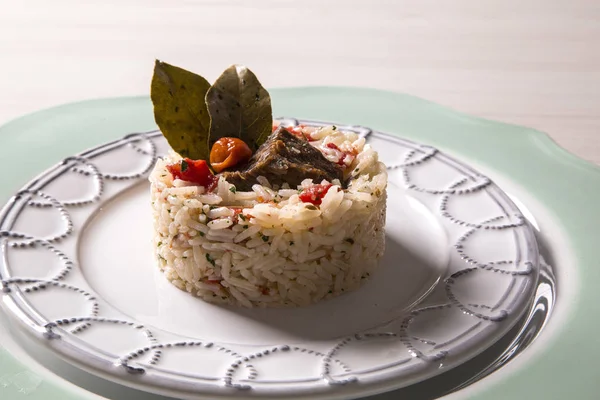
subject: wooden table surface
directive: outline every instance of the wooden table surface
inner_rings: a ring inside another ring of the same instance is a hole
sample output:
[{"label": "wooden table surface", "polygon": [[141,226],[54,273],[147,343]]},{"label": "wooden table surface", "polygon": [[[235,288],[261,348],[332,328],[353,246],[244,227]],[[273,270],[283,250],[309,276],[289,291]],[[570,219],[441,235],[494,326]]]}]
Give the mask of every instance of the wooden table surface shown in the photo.
[{"label": "wooden table surface", "polygon": [[257,0],[253,1],[183,0],[0,0],[0,123],[30,112],[62,103],[91,98],[147,94],[154,58],[202,72],[210,81],[231,63],[245,64],[255,71],[266,86],[345,85],[370,87],[410,93],[471,114],[532,127],[546,132],[562,146],[583,158],[600,164],[600,2],[596,0],[554,1],[459,0],[455,1],[349,0]]}]

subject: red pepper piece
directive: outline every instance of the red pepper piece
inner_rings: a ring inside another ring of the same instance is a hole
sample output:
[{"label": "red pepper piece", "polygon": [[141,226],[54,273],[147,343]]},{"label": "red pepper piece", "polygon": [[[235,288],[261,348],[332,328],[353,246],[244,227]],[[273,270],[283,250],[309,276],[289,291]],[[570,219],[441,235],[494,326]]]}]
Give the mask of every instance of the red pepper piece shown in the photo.
[{"label": "red pepper piece", "polygon": [[218,179],[210,170],[205,160],[194,160],[186,158],[177,163],[168,165],[167,168],[175,179],[179,179],[197,184],[197,185],[206,187],[209,191],[213,189],[218,181]]},{"label": "red pepper piece", "polygon": [[310,187],[304,190],[299,196],[300,200],[306,203],[310,203],[314,205],[321,205],[322,199],[326,194],[329,189],[334,185],[330,184],[318,184]]}]

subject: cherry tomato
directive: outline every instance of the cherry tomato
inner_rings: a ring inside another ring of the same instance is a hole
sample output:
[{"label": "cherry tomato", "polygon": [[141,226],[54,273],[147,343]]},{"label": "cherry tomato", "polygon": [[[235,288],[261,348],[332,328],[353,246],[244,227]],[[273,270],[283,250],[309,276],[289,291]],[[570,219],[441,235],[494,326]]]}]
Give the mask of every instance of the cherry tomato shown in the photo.
[{"label": "cherry tomato", "polygon": [[208,190],[212,190],[219,179],[213,175],[208,166],[205,160],[194,160],[186,158],[175,164],[167,165],[167,168],[174,178],[192,182],[208,188]]},{"label": "cherry tomato", "polygon": [[321,205],[322,199],[333,185],[329,184],[321,185],[323,184],[318,184],[310,187],[304,190],[300,193],[299,197],[301,201],[307,203],[311,203],[314,205]]},{"label": "cherry tomato", "polygon": [[228,168],[244,163],[249,160],[252,155],[252,151],[246,143],[238,138],[222,137],[214,143],[210,153],[210,163],[214,171],[218,173]]}]

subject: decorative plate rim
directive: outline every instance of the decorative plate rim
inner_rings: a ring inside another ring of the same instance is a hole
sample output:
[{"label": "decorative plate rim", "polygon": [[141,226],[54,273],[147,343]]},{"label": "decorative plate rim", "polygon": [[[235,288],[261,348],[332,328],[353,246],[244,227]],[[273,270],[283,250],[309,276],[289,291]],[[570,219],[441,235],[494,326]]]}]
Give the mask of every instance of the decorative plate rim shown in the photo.
[{"label": "decorative plate rim", "polygon": [[[300,94],[317,99],[321,95],[342,99],[347,96],[369,98],[364,101],[357,100],[358,106],[374,101],[379,105],[392,103],[399,107],[409,105],[418,108],[420,113],[448,120],[460,120],[459,124],[477,124],[481,130],[492,128],[498,130],[494,137],[487,136],[482,142],[488,147],[492,144],[505,151],[516,143],[528,149],[530,153],[519,168],[531,167],[522,174],[514,174],[515,168],[484,149],[477,155],[477,148],[457,148],[456,144],[468,137],[471,133],[457,134],[454,143],[430,132],[423,142],[430,142],[445,150],[452,149],[452,154],[462,154],[485,165],[512,176],[515,183],[537,183],[528,191],[537,198],[543,199],[548,209],[560,214],[569,215],[571,220],[562,224],[566,234],[574,235],[573,251],[582,273],[592,280],[599,275],[590,268],[597,253],[591,240],[580,236],[590,233],[588,226],[594,222],[597,227],[599,220],[598,215],[586,215],[584,219],[570,211],[569,207],[591,210],[600,199],[600,190],[589,190],[584,197],[570,192],[567,198],[550,196],[554,191],[576,189],[579,182],[599,182],[600,169],[587,161],[580,159],[558,146],[545,134],[526,128],[488,121],[465,115],[411,96],[369,89],[308,87],[302,88],[272,90],[275,95],[288,100],[287,108],[293,110],[300,105],[304,105],[304,114],[317,118],[324,113],[332,112],[331,108],[320,111],[289,99]],[[587,386],[578,373],[595,358],[592,351],[578,357],[578,367],[565,372],[554,361],[572,355],[570,351],[564,350],[553,355],[537,355],[530,363],[550,372],[563,375],[562,379],[545,380],[545,385],[531,385],[525,377],[513,376],[490,389],[476,394],[476,398],[497,398],[493,395],[502,388],[505,394],[534,393],[552,398],[561,391],[557,384],[566,380]],[[148,101],[145,96],[132,98],[116,98],[104,100],[91,100],[57,107],[14,120],[0,128],[1,134],[39,123],[50,115],[81,107],[86,108],[120,102],[120,106],[148,109]],[[581,329],[575,329],[568,338],[564,331],[554,335],[552,341],[556,343],[559,339],[566,340],[564,349],[585,338]],[[576,179],[559,179],[551,183],[535,169],[538,162],[553,172],[563,172],[563,176]],[[585,319],[584,310],[579,309],[569,315],[569,322],[580,327]],[[369,120],[368,114],[363,113],[353,117],[357,120]],[[590,293],[587,289],[579,298],[590,299]],[[578,301],[578,305],[585,305],[591,302]],[[504,132],[508,137],[498,138]],[[148,126],[153,125],[147,120]],[[373,126],[373,123],[363,123]]]},{"label": "decorative plate rim", "polygon": [[[409,374],[416,369],[429,371],[427,376],[434,376],[442,371],[432,363],[445,362],[447,369],[454,367],[484,350],[498,338],[512,328],[531,303],[538,276],[538,259],[537,244],[531,228],[516,206],[492,181],[467,165],[432,147],[360,126],[286,118],[277,118],[285,125],[321,126],[335,124],[340,129],[354,131],[367,140],[371,138],[388,141],[409,149],[401,162],[387,166],[389,171],[400,170],[407,190],[440,197],[439,218],[466,229],[453,247],[465,263],[464,267],[445,277],[444,282],[447,299],[444,305],[418,307],[404,316],[398,332],[358,332],[342,339],[328,352],[318,355],[323,358],[321,379],[333,386],[344,385],[356,381],[357,377],[379,372],[388,379],[366,378],[370,385],[357,387],[357,392],[364,392],[373,385],[392,387],[391,379],[395,379],[393,370],[399,368],[397,374],[407,369]],[[8,306],[24,325],[52,342],[48,345],[64,357],[75,360],[75,364],[89,368],[93,365],[112,377],[119,374],[119,366],[131,374],[151,373],[153,382],[163,381],[166,387],[176,390],[185,388],[189,379],[195,379],[196,384],[211,384],[216,380],[185,375],[162,369],[153,370],[160,359],[160,353],[172,346],[194,346],[215,347],[236,357],[222,380],[225,387],[244,389],[251,388],[250,382],[235,383],[232,377],[243,360],[255,358],[255,353],[239,354],[228,349],[225,344],[197,340],[162,343],[157,341],[151,329],[134,320],[108,320],[98,315],[97,295],[88,288],[75,287],[60,282],[74,264],[70,260],[65,262],[64,274],[53,280],[36,281],[29,278],[13,277],[9,274],[6,250],[8,244],[16,248],[33,248],[40,245],[59,252],[54,246],[73,232],[73,223],[69,216],[69,207],[91,206],[102,198],[104,186],[111,181],[139,181],[147,177],[157,157],[155,138],[162,138],[159,131],[128,134],[119,140],[105,143],[66,159],[40,175],[13,196],[0,213],[0,224],[6,227],[0,233],[4,258],[0,272],[7,275],[0,281],[2,290],[13,303]],[[416,348],[408,332],[409,324],[422,313],[456,308],[480,322],[447,342],[455,345],[447,350],[438,350],[429,356]],[[339,362],[334,356],[343,347],[354,340],[360,341],[381,337],[395,337],[406,347],[412,358],[361,372],[349,370],[337,377],[329,371],[329,363]],[[19,285],[34,282],[34,287],[24,289],[25,292],[50,289],[58,287],[74,290],[94,302],[91,316],[49,321],[28,304]],[[128,354],[109,356],[72,336],[92,325],[103,322],[122,323],[143,331],[149,340],[144,346]],[[485,310],[476,304],[465,305],[453,295],[452,285],[459,277],[479,271],[511,276],[511,283],[497,305]],[[478,262],[463,251],[463,243],[475,232],[490,232],[512,228],[517,251],[515,261]],[[27,206],[51,206],[58,210],[66,224],[65,233],[48,238],[35,238],[11,231],[14,222]],[[447,211],[446,204],[451,197],[457,198],[472,192],[484,192],[498,206],[503,215],[483,222],[470,223],[456,219]],[[92,198],[82,201],[61,203],[43,192],[45,186],[68,171],[74,171],[89,176],[96,182],[97,190]],[[151,157],[140,172],[113,174],[102,173],[95,165],[94,158],[129,145],[140,155]],[[421,188],[410,181],[409,169],[429,164],[433,159],[460,173],[461,179],[442,189]],[[281,344],[265,350],[258,351],[257,355],[303,348]],[[143,366],[130,365],[140,356],[150,352],[154,354],[150,363]],[[315,388],[300,388],[298,381],[287,381],[279,379],[272,384],[297,384],[296,390],[315,392]],[[117,380],[140,388],[141,383],[117,376]],[[516,289],[513,300],[499,310],[494,310],[505,302]],[[209,386],[205,394],[216,394],[223,390]],[[61,328],[76,324],[82,324],[69,333]],[[272,392],[276,389],[268,385],[256,394]],[[30,201],[31,196],[40,196],[45,203]],[[151,150],[142,150],[142,143],[148,143]],[[67,261],[69,257],[63,253],[56,253]],[[82,167],[89,167],[92,171],[82,172]],[[452,349],[463,349],[456,356]],[[289,387],[278,388],[284,394]],[[330,398],[334,393],[325,393]],[[497,222],[503,218],[508,222]],[[416,360],[417,365],[409,365]]]}]

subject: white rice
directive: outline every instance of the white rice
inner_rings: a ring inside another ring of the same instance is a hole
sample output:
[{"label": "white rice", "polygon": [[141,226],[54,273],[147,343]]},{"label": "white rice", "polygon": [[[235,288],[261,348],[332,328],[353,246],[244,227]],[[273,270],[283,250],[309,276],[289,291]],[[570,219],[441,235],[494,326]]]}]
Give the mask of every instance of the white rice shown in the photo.
[{"label": "white rice", "polygon": [[[165,167],[179,160],[180,156],[172,155],[158,161],[150,177],[155,234],[154,242],[160,268],[175,286],[210,302],[262,307],[303,306],[356,289],[372,273],[384,251],[385,240],[384,229],[385,221],[387,174],[375,151],[353,132],[342,132],[332,127],[316,128],[300,127],[295,130],[312,139],[310,143],[321,151],[330,161],[345,163],[344,179],[348,181],[347,189],[342,189],[340,181],[314,182],[306,179],[297,189],[285,184],[279,189],[261,176],[250,192],[239,192],[221,177],[213,193],[206,193],[205,189],[180,180],[174,180]],[[300,201],[299,191],[324,182],[333,184],[318,206]]]}]

